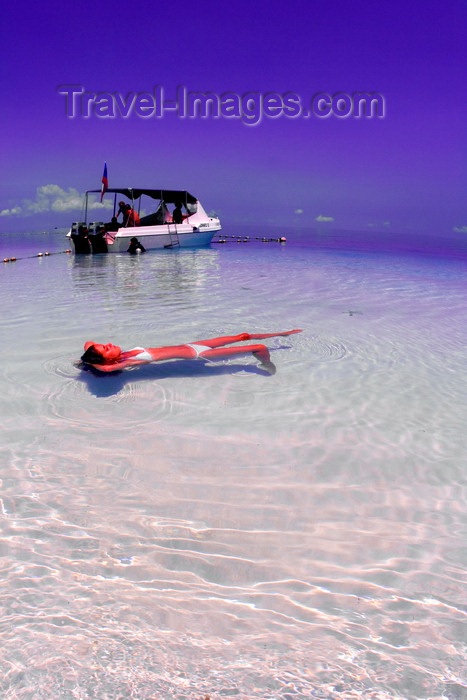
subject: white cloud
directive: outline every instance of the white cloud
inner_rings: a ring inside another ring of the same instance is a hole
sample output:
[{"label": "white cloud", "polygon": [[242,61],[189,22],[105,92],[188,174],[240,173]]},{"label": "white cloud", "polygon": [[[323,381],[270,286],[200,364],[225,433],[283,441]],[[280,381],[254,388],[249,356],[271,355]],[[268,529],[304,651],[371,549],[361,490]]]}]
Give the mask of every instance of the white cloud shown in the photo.
[{"label": "white cloud", "polygon": [[460,227],[455,227],[452,229],[456,232],[463,233],[467,233],[467,226],[462,226]]},{"label": "white cloud", "polygon": [[[63,195],[65,191],[57,185],[49,184],[50,185],[45,185],[37,188],[37,192],[46,195],[59,195],[57,196]],[[69,191],[77,192],[72,187]]]},{"label": "white cloud", "polygon": [[11,215],[20,214],[22,210],[21,207],[16,206],[10,209],[4,209],[0,212],[0,216],[7,216]]},{"label": "white cloud", "polygon": [[303,214],[303,210],[301,209],[297,209],[293,212],[296,214]]},{"label": "white cloud", "polygon": [[332,222],[335,220],[333,219],[335,218],[326,216],[320,215],[315,218],[315,221],[322,222]]},{"label": "white cloud", "polygon": [[367,226],[372,228],[374,227],[379,228],[380,226],[384,227],[388,227],[390,226],[390,222],[389,221],[385,221],[381,223],[369,222],[368,221]]},{"label": "white cloud", "polygon": [[103,209],[113,210],[113,201],[104,198],[103,202],[97,201],[97,197],[93,202],[89,197],[88,204],[88,209],[94,209],[105,210]]},{"label": "white cloud", "polygon": [[[81,210],[83,206],[83,196],[74,188],[63,189],[57,185],[49,184],[37,188],[35,201],[29,203],[28,209],[34,213],[48,211],[61,212]],[[113,205],[109,199],[105,200],[101,203],[97,201],[97,197],[93,195],[88,198],[88,209],[112,209]]]},{"label": "white cloud", "polygon": [[[57,185],[49,184],[37,187],[35,200],[24,199],[21,206],[16,206],[9,209],[4,209],[0,212],[0,216],[6,216],[14,214],[22,214],[25,216],[30,216],[38,213],[51,212],[61,213],[65,212],[80,211],[83,207],[84,196],[74,188],[69,188],[66,190]],[[108,210],[113,208],[113,203],[109,198],[105,199],[101,204],[98,200],[98,195],[90,195],[88,199],[88,210]]]}]

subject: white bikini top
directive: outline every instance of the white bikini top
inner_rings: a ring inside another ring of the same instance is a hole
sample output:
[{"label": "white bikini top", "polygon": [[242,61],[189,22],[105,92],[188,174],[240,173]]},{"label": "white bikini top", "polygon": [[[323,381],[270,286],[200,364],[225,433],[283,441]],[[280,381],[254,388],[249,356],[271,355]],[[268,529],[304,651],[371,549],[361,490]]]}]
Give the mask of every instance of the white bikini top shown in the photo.
[{"label": "white bikini top", "polygon": [[144,348],[140,347],[136,347],[131,350],[141,350],[141,352],[137,355],[134,356],[130,359],[143,360],[147,360],[152,361],[153,359],[149,352],[147,352]]}]

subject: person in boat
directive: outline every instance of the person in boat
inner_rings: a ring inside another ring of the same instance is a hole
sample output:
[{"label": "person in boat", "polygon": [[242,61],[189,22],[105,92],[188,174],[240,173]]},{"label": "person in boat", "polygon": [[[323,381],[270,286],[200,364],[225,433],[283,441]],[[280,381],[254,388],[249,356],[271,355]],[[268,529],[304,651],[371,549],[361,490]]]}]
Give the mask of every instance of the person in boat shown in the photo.
[{"label": "person in boat", "polygon": [[119,209],[117,213],[116,218],[118,218],[122,213],[124,216],[126,209],[126,208],[128,205],[124,201],[120,201],[119,204]]},{"label": "person in boat", "polygon": [[119,230],[120,226],[120,224],[119,224],[116,216],[114,216],[109,223],[105,224],[105,227],[106,231],[115,232]]},{"label": "person in boat", "polygon": [[182,203],[176,203],[176,207],[173,211],[173,221],[175,224],[179,224],[183,223]]},{"label": "person in boat", "polygon": [[123,218],[122,226],[127,227],[140,226],[140,218],[136,211],[128,204],[125,204],[122,200],[119,204],[119,210],[117,214],[117,218],[122,212]]},{"label": "person in boat", "polygon": [[137,254],[139,252],[138,251],[142,253],[146,252],[146,250],[136,237],[132,237],[130,241],[130,244],[127,250],[127,252],[133,255]]},{"label": "person in boat", "polygon": [[100,344],[89,341],[84,344],[84,353],[81,358],[82,362],[102,372],[113,372],[121,370],[125,367],[173,359],[193,359],[202,358],[208,360],[224,359],[236,355],[252,353],[260,362],[260,366],[271,374],[275,374],[276,369],[270,358],[269,349],[263,344],[242,345],[235,347],[223,347],[228,344],[251,340],[260,340],[271,337],[286,336],[301,332],[301,328],[289,331],[277,333],[257,334],[242,333],[235,336],[225,336],[181,345],[149,348],[136,347],[127,351],[122,351],[120,347],[112,344]]},{"label": "person in boat", "polygon": [[126,209],[123,220],[123,227],[132,227],[140,225],[140,218],[137,212],[127,203]]}]

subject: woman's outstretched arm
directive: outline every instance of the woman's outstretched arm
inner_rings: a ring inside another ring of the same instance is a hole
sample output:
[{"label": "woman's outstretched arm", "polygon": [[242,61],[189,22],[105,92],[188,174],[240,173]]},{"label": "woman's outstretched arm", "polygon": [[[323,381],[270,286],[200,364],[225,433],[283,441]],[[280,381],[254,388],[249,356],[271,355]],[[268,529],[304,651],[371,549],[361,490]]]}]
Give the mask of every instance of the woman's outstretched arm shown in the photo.
[{"label": "woman's outstretched arm", "polygon": [[195,341],[195,344],[204,345],[213,348],[221,347],[221,346],[233,343],[251,340],[259,340],[269,338],[271,337],[286,336],[300,332],[303,329],[297,329],[289,331],[275,333],[259,334],[242,333],[234,336],[227,336],[204,340]]}]

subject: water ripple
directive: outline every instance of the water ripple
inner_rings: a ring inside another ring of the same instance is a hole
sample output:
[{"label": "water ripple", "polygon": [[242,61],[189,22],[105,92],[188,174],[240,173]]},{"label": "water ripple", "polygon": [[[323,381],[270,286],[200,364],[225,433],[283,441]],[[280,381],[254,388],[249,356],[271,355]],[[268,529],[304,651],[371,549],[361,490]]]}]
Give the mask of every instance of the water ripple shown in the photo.
[{"label": "water ripple", "polygon": [[[32,262],[6,270],[3,302],[15,297],[16,313],[2,321],[5,360],[2,366],[0,553],[2,559],[0,695],[9,700],[112,698],[294,700],[316,698],[327,700],[440,700],[465,698],[465,485],[465,295],[463,275],[455,266],[334,254],[299,255],[286,247],[248,253],[248,247],[126,258],[48,260],[31,274]],[[217,363],[179,362],[151,365],[100,378],[75,366],[85,338],[92,337],[129,347],[138,343],[168,344],[245,330],[261,332],[303,326],[299,336],[266,340],[278,372],[273,377],[261,371],[254,357]],[[60,301],[53,293],[60,282]]]}]

